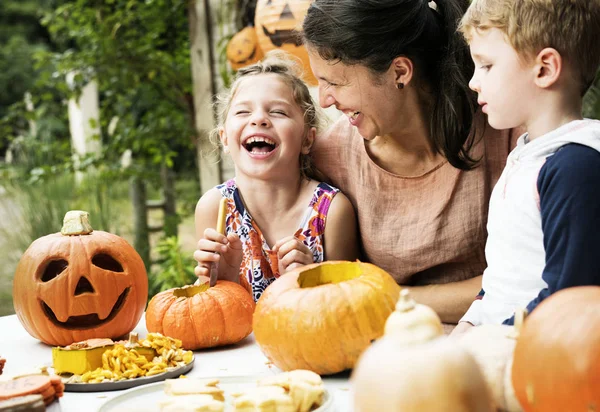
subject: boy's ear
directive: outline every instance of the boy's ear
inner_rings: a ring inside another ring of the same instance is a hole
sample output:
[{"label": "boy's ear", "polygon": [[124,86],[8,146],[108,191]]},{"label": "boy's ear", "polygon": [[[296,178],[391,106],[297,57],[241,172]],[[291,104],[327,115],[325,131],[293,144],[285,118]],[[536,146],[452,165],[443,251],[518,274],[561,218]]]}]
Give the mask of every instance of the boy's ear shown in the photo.
[{"label": "boy's ear", "polygon": [[406,85],[410,82],[412,78],[414,73],[414,69],[412,60],[404,56],[398,56],[392,61],[391,66],[395,76],[394,81],[396,85],[401,84]]},{"label": "boy's ear", "polygon": [[553,48],[545,48],[539,52],[535,60],[535,84],[541,88],[547,88],[555,84],[561,75],[563,69],[562,62],[562,58],[559,52]]},{"label": "boy's ear", "polygon": [[316,129],[315,127],[311,127],[308,131],[306,136],[302,144],[301,153],[305,155],[309,154],[312,146],[314,143],[316,136]]}]

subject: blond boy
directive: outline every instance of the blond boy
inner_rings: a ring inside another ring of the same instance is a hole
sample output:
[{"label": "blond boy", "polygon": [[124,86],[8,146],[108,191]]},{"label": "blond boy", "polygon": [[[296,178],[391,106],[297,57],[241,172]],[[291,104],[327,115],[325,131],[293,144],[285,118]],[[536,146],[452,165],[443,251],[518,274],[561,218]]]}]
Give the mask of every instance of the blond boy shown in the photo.
[{"label": "blond boy", "polygon": [[490,201],[486,255],[488,266],[483,275],[482,290],[454,331],[458,334],[475,324],[513,324],[515,309],[525,307],[531,312],[544,298],[561,289],[581,285],[600,285],[600,121],[582,119],[582,97],[593,81],[600,62],[600,0],[474,0],[460,23],[460,29],[470,46],[476,69],[469,85],[478,95],[478,101],[491,126],[497,129],[520,128],[526,130],[509,156],[505,169],[494,189]]}]

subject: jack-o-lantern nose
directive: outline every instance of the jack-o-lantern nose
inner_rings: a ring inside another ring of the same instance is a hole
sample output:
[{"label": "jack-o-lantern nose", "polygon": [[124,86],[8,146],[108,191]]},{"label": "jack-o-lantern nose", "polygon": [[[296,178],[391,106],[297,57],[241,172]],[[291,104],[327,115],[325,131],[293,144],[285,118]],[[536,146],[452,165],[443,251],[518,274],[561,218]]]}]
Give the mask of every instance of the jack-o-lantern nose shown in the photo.
[{"label": "jack-o-lantern nose", "polygon": [[92,293],[95,291],[92,285],[86,277],[82,276],[79,281],[76,287],[74,295],[76,296],[80,295],[84,293]]}]

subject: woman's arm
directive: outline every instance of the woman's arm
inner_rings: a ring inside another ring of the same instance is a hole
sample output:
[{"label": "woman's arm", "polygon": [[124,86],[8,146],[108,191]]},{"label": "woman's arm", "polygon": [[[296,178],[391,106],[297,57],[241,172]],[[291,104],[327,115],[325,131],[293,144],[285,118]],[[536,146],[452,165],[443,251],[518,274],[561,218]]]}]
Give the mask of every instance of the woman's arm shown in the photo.
[{"label": "woman's arm", "polygon": [[348,198],[340,192],[335,195],[328,211],[324,236],[324,260],[346,260],[353,261],[359,258],[359,254],[357,228],[356,216],[352,205]]},{"label": "woman's arm", "polygon": [[466,312],[482,287],[482,276],[478,276],[473,278],[461,281],[444,284],[435,284],[423,286],[407,287],[416,302],[429,306],[436,311],[443,323],[457,323]]}]

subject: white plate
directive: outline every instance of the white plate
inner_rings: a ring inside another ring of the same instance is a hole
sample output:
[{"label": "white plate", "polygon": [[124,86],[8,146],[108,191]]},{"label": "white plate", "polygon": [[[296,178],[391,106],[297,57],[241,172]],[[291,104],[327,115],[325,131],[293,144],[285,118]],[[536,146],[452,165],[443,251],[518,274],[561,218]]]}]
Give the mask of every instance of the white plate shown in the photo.
[{"label": "white plate", "polygon": [[147,377],[141,377],[128,379],[117,381],[111,381],[99,383],[65,383],[65,392],[98,392],[120,390],[131,388],[137,386],[148,384],[165,380],[171,378],[178,378],[179,376],[188,372],[193,368],[195,357],[193,357],[191,362],[187,364],[167,371],[163,373]]},{"label": "white plate", "polygon": [[[168,399],[170,396],[164,393],[164,382],[158,382],[141,387],[130,389],[108,400],[99,408],[98,412],[150,412],[159,411],[159,402]],[[231,404],[232,397],[230,394],[255,387],[259,377],[255,376],[246,376],[242,377],[218,377],[219,382],[218,386],[225,391],[225,411],[233,411]],[[325,389],[323,405],[311,412],[335,412],[333,396]]]}]

